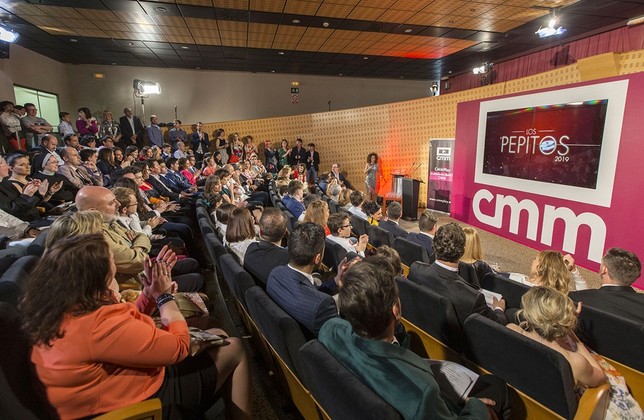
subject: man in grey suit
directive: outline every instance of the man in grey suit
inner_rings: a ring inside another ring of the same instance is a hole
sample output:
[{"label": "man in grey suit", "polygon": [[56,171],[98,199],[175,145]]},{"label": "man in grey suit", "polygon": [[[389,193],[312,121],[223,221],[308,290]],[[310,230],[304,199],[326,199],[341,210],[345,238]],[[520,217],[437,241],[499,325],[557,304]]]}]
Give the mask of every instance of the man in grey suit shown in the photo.
[{"label": "man in grey suit", "polygon": [[458,274],[458,263],[464,253],[465,243],[465,235],[462,228],[457,224],[452,222],[442,226],[437,230],[433,243],[436,260],[432,265],[418,262],[413,263],[410,269],[409,279],[436,292],[449,300],[454,306],[461,327],[468,316],[474,313],[478,313],[505,326],[509,321],[505,313],[505,300],[493,298],[492,309],[486,304],[485,297],[476,287],[464,281]]},{"label": "man in grey suit", "polygon": [[387,219],[379,222],[379,227],[390,232],[395,238],[400,237],[407,238],[408,232],[399,226],[399,220],[402,215],[402,207],[400,203],[396,202],[391,202],[387,207],[386,211],[387,215]]},{"label": "man in grey suit", "polygon": [[637,256],[633,253],[620,248],[610,248],[602,259],[599,272],[602,282],[600,289],[592,289],[570,292],[569,296],[576,302],[624,317],[644,324],[644,294],[636,292],[631,286],[641,275],[641,263]]},{"label": "man in grey suit", "polygon": [[320,328],[327,320],[338,315],[337,308],[333,297],[321,290],[333,292],[337,287],[333,278],[323,284],[312,275],[314,269],[322,260],[325,243],[325,233],[322,227],[313,223],[307,222],[299,225],[290,236],[288,245],[289,261],[288,265],[274,268],[269,276],[266,289],[269,296],[290,315],[314,335],[317,336]]}]

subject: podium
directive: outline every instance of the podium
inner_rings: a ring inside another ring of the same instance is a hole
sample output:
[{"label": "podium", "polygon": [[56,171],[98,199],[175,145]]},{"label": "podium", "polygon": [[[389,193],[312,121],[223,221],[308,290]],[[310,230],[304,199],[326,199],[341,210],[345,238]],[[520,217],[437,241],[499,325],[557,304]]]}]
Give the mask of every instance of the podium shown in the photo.
[{"label": "podium", "polygon": [[422,181],[411,178],[402,178],[402,216],[404,220],[417,220],[417,216],[419,197],[419,188]]}]

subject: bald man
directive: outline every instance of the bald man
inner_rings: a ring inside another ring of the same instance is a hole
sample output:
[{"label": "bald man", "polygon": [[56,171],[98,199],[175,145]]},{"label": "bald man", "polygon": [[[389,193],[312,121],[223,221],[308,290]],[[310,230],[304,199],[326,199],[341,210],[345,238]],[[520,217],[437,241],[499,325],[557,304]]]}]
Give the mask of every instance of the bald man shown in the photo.
[{"label": "bald man", "polygon": [[[90,210],[98,210],[103,216],[103,235],[114,255],[114,259],[117,270],[116,279],[122,289],[140,288],[140,275],[143,271],[145,261],[151,248],[149,237],[143,233],[137,233],[128,229],[119,223],[117,219],[119,204],[114,194],[107,188],[95,186],[88,186],[81,189],[76,196],[75,204],[79,211]],[[195,264],[198,269],[198,263],[189,258],[177,262],[172,270],[173,278],[177,283],[180,291],[199,291],[203,284],[203,278],[200,273],[191,272],[186,274],[178,275],[187,271],[194,271]]]}]

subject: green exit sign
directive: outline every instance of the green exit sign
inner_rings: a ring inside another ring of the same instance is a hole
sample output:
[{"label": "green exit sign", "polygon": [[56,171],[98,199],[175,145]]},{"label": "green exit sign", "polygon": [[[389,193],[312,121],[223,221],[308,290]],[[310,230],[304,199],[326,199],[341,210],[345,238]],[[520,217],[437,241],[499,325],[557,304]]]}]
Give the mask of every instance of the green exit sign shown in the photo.
[{"label": "green exit sign", "polygon": [[293,87],[291,89],[291,93],[294,94],[298,94],[299,92],[299,88]]}]

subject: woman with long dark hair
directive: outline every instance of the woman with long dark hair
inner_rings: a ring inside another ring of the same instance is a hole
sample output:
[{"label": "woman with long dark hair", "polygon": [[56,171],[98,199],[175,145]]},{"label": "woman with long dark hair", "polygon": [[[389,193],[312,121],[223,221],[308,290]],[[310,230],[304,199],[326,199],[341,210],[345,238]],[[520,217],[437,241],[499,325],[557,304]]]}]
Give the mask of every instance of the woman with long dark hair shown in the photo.
[{"label": "woman with long dark hair", "polygon": [[[115,278],[116,269],[113,254],[101,234],[76,236],[58,241],[42,257],[29,279],[26,292],[21,304],[24,327],[33,345],[31,358],[39,378],[45,387],[48,398],[62,419],[93,416],[151,398],[161,398],[165,418],[197,418],[215,402],[217,390],[226,382],[231,393],[225,392],[232,418],[251,418],[250,392],[247,359],[241,342],[235,338],[226,339],[228,345],[210,349],[190,358],[190,338],[187,325],[171,293],[173,287],[170,272],[176,256],[166,251],[152,263],[146,264],[145,288],[136,304],[121,303]],[[156,307],[159,311],[162,329],[145,313],[151,313]],[[222,330],[212,330],[215,334],[224,335]]]},{"label": "woman with long dark hair", "polygon": [[377,195],[376,189],[378,177],[380,174],[380,170],[378,164],[378,155],[375,153],[370,153],[367,157],[367,162],[364,169],[367,199],[370,201],[376,201]]}]

